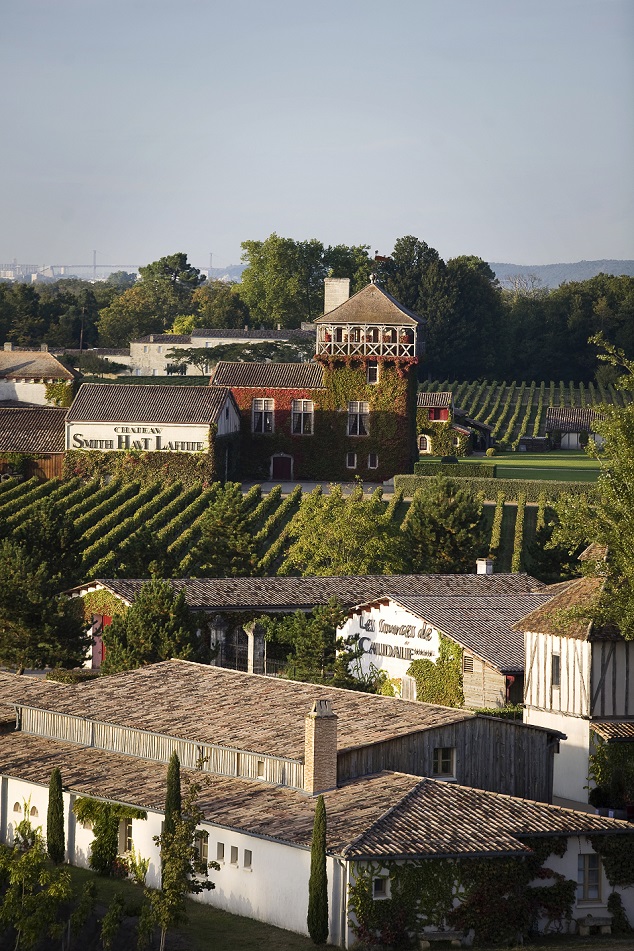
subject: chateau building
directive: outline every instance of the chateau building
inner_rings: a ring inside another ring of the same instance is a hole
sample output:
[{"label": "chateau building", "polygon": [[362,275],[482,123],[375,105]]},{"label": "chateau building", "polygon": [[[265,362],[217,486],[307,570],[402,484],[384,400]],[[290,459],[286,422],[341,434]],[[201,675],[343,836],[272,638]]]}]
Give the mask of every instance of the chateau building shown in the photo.
[{"label": "chateau building", "polygon": [[417,455],[415,426],[416,408],[416,367],[423,348],[422,318],[405,308],[378,285],[370,284],[350,298],[348,279],[326,279],[325,314],[316,319],[316,350],[314,362],[307,364],[265,364],[219,363],[211,379],[211,385],[229,387],[241,411],[244,477],[272,479],[349,479],[358,476],[367,481],[383,481],[398,472],[409,472]]},{"label": "chateau building", "polygon": [[69,405],[64,399],[54,399],[63,395],[66,387],[70,388],[75,378],[74,374],[64,366],[48,351],[48,347],[44,344],[40,350],[23,350],[16,348],[10,343],[6,343],[0,353],[0,403],[7,401],[40,405]]}]

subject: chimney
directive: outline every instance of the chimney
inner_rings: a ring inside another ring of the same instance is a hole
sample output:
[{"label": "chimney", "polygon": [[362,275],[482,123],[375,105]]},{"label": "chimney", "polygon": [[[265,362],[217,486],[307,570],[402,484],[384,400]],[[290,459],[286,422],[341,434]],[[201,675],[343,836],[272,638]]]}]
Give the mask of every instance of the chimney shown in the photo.
[{"label": "chimney", "polygon": [[324,281],[324,314],[328,313],[349,299],[350,293],[350,278],[326,278]]},{"label": "chimney", "polygon": [[46,343],[42,343],[40,347],[41,351],[44,352],[48,352],[48,346]]},{"label": "chimney", "polygon": [[154,343],[154,336],[155,335],[151,334],[149,336],[149,341],[150,343]]},{"label": "chimney", "polygon": [[479,575],[493,575],[493,560],[489,558],[479,558],[476,562],[476,573]]},{"label": "chimney", "polygon": [[328,790],[336,788],[337,782],[337,717],[333,712],[330,699],[316,700],[312,709],[305,719],[304,791],[312,797]]},{"label": "chimney", "polygon": [[10,342],[5,342],[4,345],[4,351],[12,351],[13,349],[13,344]]}]

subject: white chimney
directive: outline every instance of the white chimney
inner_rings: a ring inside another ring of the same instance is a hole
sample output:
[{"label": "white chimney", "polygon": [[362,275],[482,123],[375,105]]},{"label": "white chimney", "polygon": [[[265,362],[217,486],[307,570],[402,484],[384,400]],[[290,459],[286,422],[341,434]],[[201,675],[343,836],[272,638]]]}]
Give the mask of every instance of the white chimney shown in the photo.
[{"label": "white chimney", "polygon": [[476,573],[480,575],[493,575],[493,568],[494,564],[492,559],[488,558],[479,558],[476,562]]},{"label": "white chimney", "polygon": [[326,278],[324,281],[324,314],[328,313],[349,299],[350,293],[350,278]]},{"label": "white chimney", "polygon": [[43,342],[40,346],[41,351],[44,352],[48,352],[48,344],[44,343]]},{"label": "white chimney", "polygon": [[12,351],[13,349],[13,344],[10,342],[5,342],[4,345],[4,351]]}]

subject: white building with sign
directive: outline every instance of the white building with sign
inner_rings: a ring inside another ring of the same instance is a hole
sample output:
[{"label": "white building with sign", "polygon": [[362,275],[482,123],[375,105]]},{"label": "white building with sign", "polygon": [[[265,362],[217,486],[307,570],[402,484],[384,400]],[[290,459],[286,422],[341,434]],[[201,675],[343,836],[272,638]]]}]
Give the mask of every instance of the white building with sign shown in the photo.
[{"label": "white building with sign", "polygon": [[207,451],[216,437],[227,436],[239,432],[240,418],[233,396],[228,389],[203,386],[140,385],[126,384],[83,384],[68,413],[66,423],[66,449],[113,451],[120,450],[136,450],[150,452],[182,452],[193,453]]},{"label": "white building with sign", "polygon": [[[462,681],[465,706],[476,709],[498,707],[522,701],[524,664],[524,641],[522,633],[514,630],[512,625],[527,613],[548,603],[555,593],[542,586],[531,591],[531,579],[526,575],[526,590],[500,593],[500,575],[490,576],[461,576],[462,584],[453,592],[449,583],[442,594],[429,597],[385,597],[361,604],[352,609],[338,634],[345,638],[356,637],[363,652],[356,671],[359,677],[367,677],[374,668],[385,672],[403,699],[416,699],[416,682],[409,672],[412,662],[419,660],[438,661],[443,636],[462,648]],[[473,593],[464,588],[469,577],[474,578]],[[482,590],[490,577],[490,591]]]}]

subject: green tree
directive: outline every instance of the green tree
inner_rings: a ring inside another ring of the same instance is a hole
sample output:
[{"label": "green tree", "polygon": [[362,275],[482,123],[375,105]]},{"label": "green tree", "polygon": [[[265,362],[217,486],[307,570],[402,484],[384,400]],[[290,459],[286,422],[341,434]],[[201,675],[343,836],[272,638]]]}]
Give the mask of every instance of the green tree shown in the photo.
[{"label": "green tree", "polygon": [[35,505],[31,515],[16,526],[11,535],[11,540],[19,545],[34,562],[47,565],[58,589],[67,588],[79,580],[81,560],[81,541],[72,521],[61,507],[47,499]]},{"label": "green tree", "polygon": [[342,278],[348,277],[350,281],[350,291],[351,295],[359,291],[370,282],[370,276],[374,268],[374,263],[367,253],[370,249],[370,245],[349,246],[343,245],[329,246],[324,253],[324,260],[327,267],[329,277]]},{"label": "green tree", "polygon": [[120,545],[117,552],[118,562],[111,575],[115,578],[131,578],[140,579],[153,577],[166,578],[171,576],[176,567],[166,547],[148,527],[142,525]]},{"label": "green tree", "polygon": [[56,766],[52,771],[50,776],[47,815],[46,840],[48,854],[55,864],[60,864],[64,862],[65,854],[65,839],[63,798],[61,770]]},{"label": "green tree", "polygon": [[205,282],[205,276],[196,268],[188,262],[186,253],[178,252],[173,254],[162,257],[156,261],[139,268],[140,279],[144,284],[169,285],[173,290],[182,291],[187,295],[191,295],[197,287]]},{"label": "green tree", "polygon": [[83,823],[88,822],[92,823],[93,839],[90,849],[90,867],[101,875],[112,876],[119,850],[119,826],[123,819],[145,820],[148,816],[145,811],[109,802],[97,800],[87,797],[80,797],[74,802],[73,811],[78,821]]},{"label": "green tree", "polygon": [[323,312],[323,282],[328,270],[324,258],[324,248],[322,243],[316,239],[301,241],[281,237],[274,233],[264,241],[246,241],[241,244],[243,251],[242,260],[247,262],[239,288],[239,295],[249,308],[253,322],[278,323],[285,327],[298,327],[302,321],[310,321]]},{"label": "green tree", "polygon": [[[597,622],[616,625],[626,639],[634,639],[634,401],[622,407],[613,404],[602,407],[605,419],[597,424],[597,429],[604,441],[602,448],[590,441],[586,451],[598,461],[601,469],[596,488],[596,494],[562,498],[554,505],[560,522],[553,533],[553,543],[567,546],[570,551],[580,545],[594,542],[607,547],[607,562],[590,562],[592,572],[605,578],[602,593],[591,613]],[[623,352],[607,342],[602,336],[596,336],[591,341],[604,349],[600,359],[623,372],[616,385],[623,389],[634,390],[634,361],[627,358]]]},{"label": "green tree", "polygon": [[29,819],[25,818],[17,826],[15,832],[15,843],[13,848],[1,847],[0,852],[0,875],[6,882],[0,905],[0,925],[14,930],[14,950],[33,948],[39,945],[42,940],[59,941],[65,924],[59,920],[62,906],[72,898],[72,891],[70,871],[66,868],[51,867],[40,831],[32,828]]},{"label": "green tree", "polygon": [[136,281],[136,274],[120,270],[111,273],[106,279],[106,283],[115,287],[122,291],[128,289],[134,285]]},{"label": "green tree", "polygon": [[280,573],[323,576],[377,574],[395,574],[405,570],[406,556],[403,537],[394,523],[383,519],[384,504],[375,497],[364,499],[362,489],[356,489],[349,497],[345,497],[340,486],[332,486],[328,495],[309,494],[305,497],[298,512],[289,527],[290,544]]},{"label": "green tree", "polygon": [[309,893],[307,923],[309,934],[315,944],[325,944],[327,939],[329,930],[328,915],[328,888],[326,866],[326,811],[323,796],[319,795],[317,799],[311,847],[311,866],[309,882]]},{"label": "green tree", "polygon": [[152,579],[142,586],[134,602],[124,615],[114,618],[105,635],[107,652],[102,671],[108,674],[136,668],[172,658],[196,660],[205,655],[198,634],[198,617],[187,607],[184,591],[176,592],[167,581]]},{"label": "green tree", "polygon": [[194,327],[212,328],[242,328],[249,323],[249,308],[239,294],[239,285],[217,280],[207,282],[196,289],[193,294],[192,302],[196,310],[195,322],[187,332],[190,333]]},{"label": "green tree", "polygon": [[168,930],[187,916],[186,900],[188,895],[214,889],[215,885],[208,877],[210,869],[220,870],[217,862],[206,862],[201,860],[196,845],[196,829],[204,817],[198,805],[198,799],[202,788],[200,784],[188,780],[182,803],[181,814],[174,817],[174,831],[169,831],[165,826],[160,836],[155,836],[154,840],[160,849],[162,872],[160,890],[147,889],[145,894],[150,906],[150,918],[159,926],[161,934],[159,951],[164,951]]},{"label": "green tree", "polygon": [[473,571],[476,559],[486,552],[486,541],[482,520],[483,504],[481,498],[464,484],[465,480],[455,480],[435,477],[415,492],[403,530],[410,561],[409,566],[412,573],[467,573]]},{"label": "green tree", "polygon": [[[294,680],[318,683],[332,683],[331,676],[336,657],[336,632],[343,623],[346,615],[343,608],[336,598],[331,598],[327,605],[319,605],[308,614],[298,611],[290,615],[274,616],[265,616],[258,620],[266,630],[266,640],[290,649],[287,658],[289,676]],[[337,686],[352,686],[349,680],[344,684],[338,682]]]},{"label": "green tree", "polygon": [[88,647],[80,605],[59,594],[59,578],[50,573],[48,566],[28,554],[22,546],[14,541],[6,539],[0,542],[0,664],[21,673],[26,668],[60,667],[71,668],[82,664]]},{"label": "green tree", "polygon": [[113,300],[111,304],[100,311],[98,321],[99,346],[127,347],[131,341],[150,333],[164,333],[182,309],[181,299],[173,291],[170,285],[137,283]]},{"label": "green tree", "polygon": [[192,569],[199,577],[241,577],[254,575],[257,562],[253,535],[248,525],[241,488],[239,483],[226,483],[218,492],[205,513],[199,520],[200,532],[200,539],[191,554]]},{"label": "green tree", "polygon": [[165,803],[165,815],[163,831],[171,835],[175,834],[176,824],[176,820],[181,817],[182,803],[180,773],[180,759],[175,751],[171,757],[168,766]]}]

